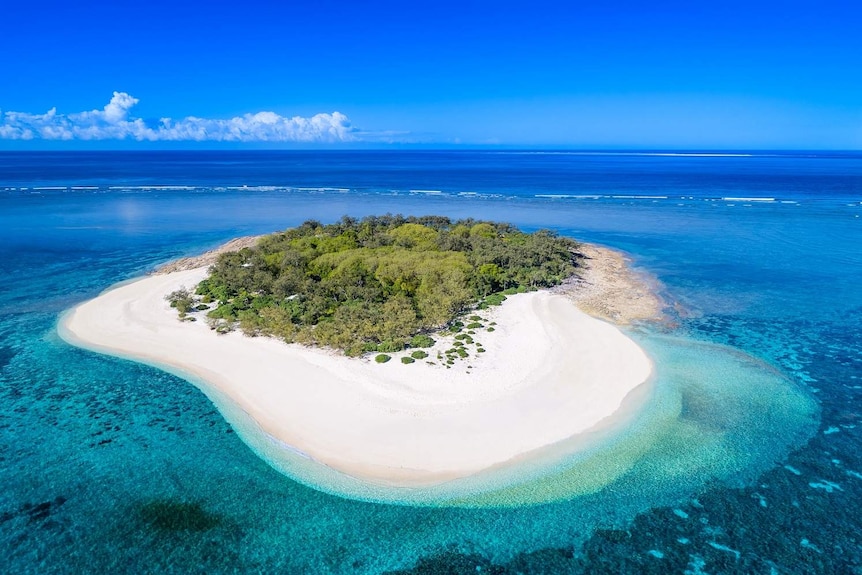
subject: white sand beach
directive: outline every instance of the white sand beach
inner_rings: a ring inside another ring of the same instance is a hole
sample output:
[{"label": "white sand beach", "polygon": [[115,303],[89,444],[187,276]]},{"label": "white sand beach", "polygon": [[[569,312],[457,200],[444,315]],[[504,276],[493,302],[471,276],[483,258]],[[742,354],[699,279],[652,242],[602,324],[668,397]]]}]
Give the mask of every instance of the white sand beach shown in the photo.
[{"label": "white sand beach", "polygon": [[[191,288],[206,276],[206,267],[151,276],[116,287],[68,312],[59,331],[71,343],[107,353],[173,367],[194,375],[235,402],[268,434],[321,464],[370,483],[402,486],[433,485],[522,458],[535,450],[570,438],[613,420],[627,394],[649,381],[653,365],[641,348],[614,326],[583,313],[566,297],[545,291],[517,295],[482,315],[497,323],[495,332],[477,335],[487,352],[459,362],[450,369],[421,360],[407,366],[396,360],[380,365],[369,359],[347,358],[336,352],[289,345],[277,340],[234,333],[219,336],[202,321],[180,322],[164,296],[181,287]],[[434,361],[436,349],[427,360]]]}]

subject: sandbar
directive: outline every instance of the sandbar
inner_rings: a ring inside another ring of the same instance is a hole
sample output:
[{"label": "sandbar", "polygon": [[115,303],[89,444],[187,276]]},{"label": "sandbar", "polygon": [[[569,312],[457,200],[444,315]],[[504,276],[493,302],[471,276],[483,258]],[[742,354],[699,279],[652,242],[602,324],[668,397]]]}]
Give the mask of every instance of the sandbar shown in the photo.
[{"label": "sandbar", "polygon": [[407,365],[395,360],[379,365],[370,358],[348,358],[335,351],[310,348],[265,337],[248,337],[239,332],[219,336],[202,321],[180,322],[164,296],[181,287],[192,288],[208,274],[206,266],[153,275],[115,287],[69,311],[60,322],[61,337],[78,346],[170,368],[193,376],[197,385],[219,391],[254,420],[261,430],[289,449],[338,472],[371,484],[404,487],[435,485],[529,458],[529,454],[613,422],[628,395],[651,382],[652,362],[644,351],[614,325],[586,314],[564,295],[544,290],[511,296],[502,305],[482,313],[497,324],[494,332],[480,334],[486,352],[447,368],[435,359],[435,348],[428,359]]}]

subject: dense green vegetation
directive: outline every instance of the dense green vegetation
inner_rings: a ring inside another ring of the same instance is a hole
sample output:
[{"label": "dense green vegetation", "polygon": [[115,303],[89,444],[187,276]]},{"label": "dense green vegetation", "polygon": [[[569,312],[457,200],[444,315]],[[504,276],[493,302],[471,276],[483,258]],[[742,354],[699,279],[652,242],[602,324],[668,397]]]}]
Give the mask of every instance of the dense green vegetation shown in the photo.
[{"label": "dense green vegetation", "polygon": [[210,271],[210,276],[198,285],[194,302],[177,293],[172,302],[183,315],[203,303],[213,306],[207,314],[211,326],[222,331],[237,324],[249,335],[266,334],[301,343],[335,347],[352,356],[371,351],[391,353],[407,347],[431,347],[435,341],[426,334],[451,324],[458,315],[474,307],[500,303],[507,293],[556,285],[576,271],[578,255],[576,242],[545,230],[527,234],[508,224],[471,220],[452,221],[444,217],[406,217],[390,215],[360,219],[346,218],[326,226],[314,221],[263,238],[256,247],[222,254]]}]

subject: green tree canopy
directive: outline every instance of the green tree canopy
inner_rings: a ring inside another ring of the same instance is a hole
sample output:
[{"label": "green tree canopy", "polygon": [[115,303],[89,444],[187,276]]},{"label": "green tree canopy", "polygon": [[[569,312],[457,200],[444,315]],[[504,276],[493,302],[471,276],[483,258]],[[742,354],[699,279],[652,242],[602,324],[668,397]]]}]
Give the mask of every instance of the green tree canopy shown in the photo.
[{"label": "green tree canopy", "polygon": [[335,347],[353,356],[368,351],[395,351],[409,345],[412,336],[440,329],[487,296],[507,290],[533,289],[557,285],[576,271],[579,257],[577,242],[546,230],[527,234],[508,224],[468,219],[456,221],[441,216],[410,217],[387,215],[356,219],[345,217],[335,224],[324,225],[315,221],[262,238],[257,246],[221,255],[205,280],[197,286],[196,295],[217,304],[209,313],[211,320],[230,325],[237,324],[247,333],[272,335],[293,342]]}]

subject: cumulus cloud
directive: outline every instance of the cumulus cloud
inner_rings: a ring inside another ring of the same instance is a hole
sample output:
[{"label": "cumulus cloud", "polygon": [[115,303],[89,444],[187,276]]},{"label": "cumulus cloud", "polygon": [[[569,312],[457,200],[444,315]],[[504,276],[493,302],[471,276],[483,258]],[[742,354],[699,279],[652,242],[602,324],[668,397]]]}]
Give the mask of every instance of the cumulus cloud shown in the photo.
[{"label": "cumulus cloud", "polygon": [[103,109],[60,115],[55,107],[43,114],[35,114],[0,110],[0,138],[20,140],[116,140],[131,139],[142,141],[218,141],[241,142],[322,142],[326,143],[356,141],[358,132],[351,126],[349,118],[338,112],[317,114],[311,117],[287,117],[268,111],[225,119],[210,119],[191,116],[180,119],[163,118],[157,123],[150,125],[140,118],[133,117],[129,112],[140,101],[125,92],[114,92],[110,101]]}]

